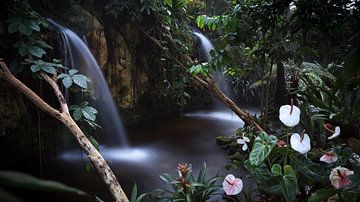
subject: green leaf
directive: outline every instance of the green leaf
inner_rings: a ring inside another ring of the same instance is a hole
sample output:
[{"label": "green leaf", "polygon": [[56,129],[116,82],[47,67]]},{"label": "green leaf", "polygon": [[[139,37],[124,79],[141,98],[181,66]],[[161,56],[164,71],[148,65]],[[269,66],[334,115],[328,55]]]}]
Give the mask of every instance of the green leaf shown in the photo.
[{"label": "green leaf", "polygon": [[31,68],[30,66],[32,72],[34,73],[37,72],[41,70],[41,66],[40,66],[36,64],[32,65],[31,64]]},{"label": "green leaf", "polygon": [[251,152],[249,158],[251,164],[257,166],[261,164],[268,156],[271,152],[274,147],[275,147],[277,139],[276,137],[272,135],[268,136],[266,133],[262,132],[255,138],[255,142],[254,144]]},{"label": "green leaf", "polygon": [[81,108],[78,108],[74,110],[73,114],[75,121],[76,121],[80,120],[82,116],[82,112]]},{"label": "green leaf", "polygon": [[90,136],[87,136],[92,145],[99,151],[99,144],[95,138],[93,136],[89,135]]},{"label": "green leaf", "polygon": [[40,58],[45,54],[47,53],[41,48],[36,46],[30,46],[29,48],[28,46],[30,54],[39,58]]},{"label": "green leaf", "polygon": [[165,182],[168,183],[170,183],[176,179],[170,175],[166,173],[162,175],[161,174],[160,179],[161,179]]},{"label": "green leaf", "polygon": [[44,65],[43,67],[42,65],[42,70],[50,74],[55,74],[56,73],[56,69],[53,67],[48,65]]},{"label": "green leaf", "polygon": [[8,27],[8,31],[10,34],[14,33],[18,31],[18,24],[12,23],[14,24],[9,24]]},{"label": "green leaf", "polygon": [[9,171],[0,171],[0,185],[6,186],[9,187],[13,187],[26,189],[33,190],[45,191],[64,192],[72,193],[80,195],[87,195],[86,193],[78,189],[71,187],[68,186],[58,182],[47,180],[43,180],[24,173]]},{"label": "green leaf", "polygon": [[296,201],[296,197],[298,190],[297,178],[295,172],[291,166],[289,165],[285,165],[284,168],[284,175],[282,176],[282,180],[280,184],[282,193],[287,201],[290,202]]},{"label": "green leaf", "polygon": [[82,113],[85,118],[91,120],[91,121],[95,121],[96,119],[96,115],[94,114],[92,109],[94,108],[90,109],[92,108],[88,106],[86,106],[82,108]]},{"label": "green leaf", "polygon": [[37,22],[33,21],[35,20],[30,20],[29,23],[31,29],[38,32],[40,31],[40,27]]},{"label": "green leaf", "polygon": [[72,70],[68,70],[70,71],[68,72],[70,76],[72,76],[79,72],[79,71],[75,69],[70,69]]},{"label": "green leaf", "polygon": [[74,110],[80,107],[77,105],[71,105],[69,108],[69,110]]},{"label": "green leaf", "polygon": [[87,110],[92,113],[97,114],[98,112],[96,109],[90,106],[87,106]]},{"label": "green leaf", "polygon": [[87,89],[87,82],[88,80],[86,76],[79,74],[75,74],[77,75],[73,75],[72,78],[75,84],[76,84],[81,87],[85,89]]},{"label": "green leaf", "polygon": [[136,202],[140,202],[145,196],[149,195],[149,193],[143,193],[145,194],[141,194],[137,199]]},{"label": "green leaf", "polygon": [[308,200],[308,202],[316,202],[327,201],[328,198],[338,193],[336,192],[339,192],[332,187],[329,188],[326,188],[317,190],[315,193],[312,193]]},{"label": "green leaf", "polygon": [[137,196],[137,187],[136,182],[133,187],[131,195],[131,199],[130,202],[136,202]]},{"label": "green leaf", "polygon": [[32,35],[31,34],[31,30],[28,29],[25,25],[26,24],[20,24],[17,29],[18,29],[19,32],[28,36]]},{"label": "green leaf", "polygon": [[71,77],[65,77],[62,81],[63,84],[65,88],[69,88],[73,83],[73,81]]},{"label": "green leaf", "polygon": [[202,168],[200,169],[198,177],[197,182],[201,183],[205,183],[207,171],[207,166],[205,162],[204,161]]},{"label": "green leaf", "polygon": [[36,40],[36,43],[42,47],[43,48],[47,48],[52,49],[54,48],[45,42],[46,41],[40,40]]},{"label": "green leaf", "polygon": [[104,201],[97,196],[95,196],[95,198],[96,202],[106,202]]},{"label": "green leaf", "polygon": [[24,43],[24,45],[19,47],[18,51],[21,56],[25,56],[29,51],[26,45]]},{"label": "green leaf", "polygon": [[276,176],[281,176],[282,174],[282,169],[280,164],[274,164],[271,169],[271,172]]},{"label": "green leaf", "polygon": [[23,200],[17,197],[11,193],[1,188],[0,189],[0,201],[9,202],[23,202]]},{"label": "green leaf", "polygon": [[60,73],[62,74],[58,75],[57,79],[58,77],[58,79],[62,79],[66,77],[69,77],[69,75],[64,73]]},{"label": "green leaf", "polygon": [[93,168],[90,162],[87,162],[85,165],[85,170],[88,172],[90,172],[92,169]]},{"label": "green leaf", "polygon": [[172,5],[172,0],[163,0],[165,6],[169,6],[171,9]]}]

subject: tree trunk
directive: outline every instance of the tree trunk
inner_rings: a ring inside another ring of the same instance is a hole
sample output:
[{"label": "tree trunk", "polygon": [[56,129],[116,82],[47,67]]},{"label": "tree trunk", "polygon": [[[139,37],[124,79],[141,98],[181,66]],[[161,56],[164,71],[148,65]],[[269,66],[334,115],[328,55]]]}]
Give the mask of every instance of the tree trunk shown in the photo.
[{"label": "tree trunk", "polygon": [[24,84],[11,74],[6,64],[0,58],[0,76],[8,82],[14,87],[21,92],[25,94],[25,96],[39,108],[46,113],[51,116],[55,118],[64,124],[71,132],[78,142],[83,151],[86,153],[90,161],[95,167],[101,177],[111,193],[116,202],[127,202],[129,201],[112,171],[102,156],[92,144],[69,114],[68,107],[66,102],[55,80],[51,78],[45,73],[40,73],[40,76],[52,87],[55,94],[56,95],[61,106],[61,111],[58,110],[52,107],[41,98],[34,92]]},{"label": "tree trunk", "polygon": [[285,76],[284,67],[282,63],[283,62],[278,61],[277,64],[277,69],[276,82],[275,101],[275,105],[276,107],[280,107],[282,105],[288,104],[289,102],[288,92],[286,88]]}]

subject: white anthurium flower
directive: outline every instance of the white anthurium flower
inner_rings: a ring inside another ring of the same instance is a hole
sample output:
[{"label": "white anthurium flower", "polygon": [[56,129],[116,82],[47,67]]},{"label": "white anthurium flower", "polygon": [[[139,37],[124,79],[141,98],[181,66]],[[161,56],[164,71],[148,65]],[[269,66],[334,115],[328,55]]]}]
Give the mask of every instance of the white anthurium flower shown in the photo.
[{"label": "white anthurium flower", "polygon": [[280,107],[279,112],[279,118],[281,122],[285,125],[289,127],[293,127],[299,124],[300,120],[300,114],[301,112],[299,108],[293,104],[293,99],[291,99],[291,105],[284,105]]},{"label": "white anthurium flower", "polygon": [[223,185],[223,188],[227,196],[228,195],[235,195],[239,194],[242,191],[243,187],[243,183],[241,179],[239,178],[235,178],[235,176],[231,174],[228,174],[225,178],[222,185]]},{"label": "white anthurium flower", "polygon": [[335,138],[339,136],[341,131],[339,126],[336,126],[335,129],[334,133],[329,137],[327,138],[330,140]]},{"label": "white anthurium flower", "polygon": [[237,140],[237,143],[241,145],[243,145],[242,148],[243,151],[246,151],[248,148],[247,142],[248,144],[250,141],[251,140],[247,137],[243,136],[243,137]]},{"label": "white anthurium flower", "polygon": [[337,126],[336,125],[335,130],[330,129],[333,127],[330,123],[326,123],[323,125],[325,129],[331,133],[333,134],[327,138],[327,139],[331,140],[339,136],[341,132],[341,130],[339,126]]},{"label": "white anthurium flower", "polygon": [[338,159],[338,158],[337,154],[333,151],[324,151],[321,149],[320,149],[324,154],[321,156],[320,161],[324,162],[329,164],[332,163],[336,162]]},{"label": "white anthurium flower", "polygon": [[307,133],[306,135],[303,130],[303,132],[300,135],[297,133],[292,134],[290,140],[290,144],[292,148],[293,149],[298,152],[302,154],[304,154],[311,150],[311,143],[310,138]]},{"label": "white anthurium flower", "polygon": [[354,174],[354,171],[348,169],[344,167],[338,166],[331,171],[329,178],[333,187],[336,189],[339,189],[347,186],[351,184],[352,183],[350,179],[347,176]]}]

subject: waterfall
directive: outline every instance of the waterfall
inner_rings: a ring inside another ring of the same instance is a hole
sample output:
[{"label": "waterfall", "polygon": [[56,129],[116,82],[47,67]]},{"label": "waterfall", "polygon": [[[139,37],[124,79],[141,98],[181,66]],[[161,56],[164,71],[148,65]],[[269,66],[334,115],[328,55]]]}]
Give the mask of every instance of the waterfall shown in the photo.
[{"label": "waterfall", "polygon": [[210,54],[211,50],[215,50],[215,49],[211,41],[205,36],[202,33],[195,31],[192,32],[199,38],[201,44],[200,45],[199,54],[200,60],[204,60],[208,61],[212,59],[211,55]]},{"label": "waterfall", "polygon": [[60,47],[62,50],[63,61],[65,66],[71,68],[78,69],[80,73],[86,75],[91,81],[89,84],[90,89],[93,91],[93,95],[96,100],[91,102],[99,112],[98,115],[97,120],[101,120],[99,124],[104,128],[99,130],[103,130],[102,135],[107,135],[106,139],[111,139],[112,143],[116,142],[125,147],[127,146],[127,137],[122,122],[108,86],[101,70],[90,50],[81,38],[71,30],[58,24],[49,18],[48,20],[57,30],[60,36]]},{"label": "waterfall", "polygon": [[[200,61],[209,61],[213,58],[210,54],[211,50],[215,50],[215,49],[212,43],[206,36],[201,33],[197,31],[193,31],[193,34],[197,36],[199,38],[200,44],[199,53],[199,57]],[[212,75],[214,79],[214,80],[219,86],[222,91],[230,98],[234,98],[232,90],[229,85],[227,76],[223,74],[224,70],[222,67],[220,70],[218,70],[212,71]],[[219,101],[215,101],[216,105],[224,106],[219,102]]]}]

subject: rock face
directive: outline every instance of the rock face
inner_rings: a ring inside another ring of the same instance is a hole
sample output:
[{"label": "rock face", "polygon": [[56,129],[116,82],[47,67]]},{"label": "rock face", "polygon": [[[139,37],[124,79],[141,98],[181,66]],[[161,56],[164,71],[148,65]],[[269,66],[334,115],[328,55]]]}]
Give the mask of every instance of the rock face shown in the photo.
[{"label": "rock face", "polygon": [[6,131],[11,129],[15,129],[20,123],[21,120],[24,113],[24,109],[23,107],[21,95],[6,82],[7,81],[0,80],[0,119],[1,117],[0,126],[0,134],[5,132]]},{"label": "rock face", "polygon": [[[134,54],[135,48],[139,43],[137,32],[129,25],[116,29],[112,26],[108,26],[106,30],[94,16],[92,20],[93,21],[91,31],[87,34],[89,46],[103,71],[111,90],[114,100],[120,107],[125,109],[133,107],[136,103],[138,94],[134,85],[140,86],[145,86],[148,81],[148,77],[142,68],[137,67],[137,59]],[[131,40],[126,39],[123,33],[131,36]],[[140,89],[140,93],[145,91],[145,89]]]}]

